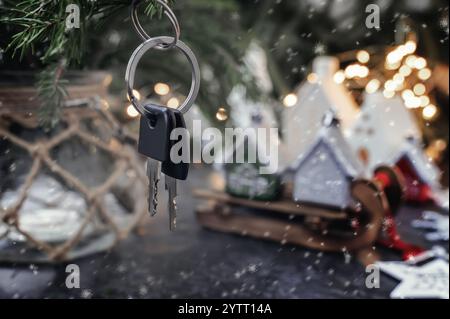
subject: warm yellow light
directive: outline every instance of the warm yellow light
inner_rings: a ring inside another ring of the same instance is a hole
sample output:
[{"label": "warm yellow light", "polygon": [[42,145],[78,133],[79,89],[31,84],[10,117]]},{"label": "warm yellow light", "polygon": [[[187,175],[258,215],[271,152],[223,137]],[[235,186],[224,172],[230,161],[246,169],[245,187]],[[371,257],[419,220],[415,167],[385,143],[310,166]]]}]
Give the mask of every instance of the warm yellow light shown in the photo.
[{"label": "warm yellow light", "polygon": [[170,86],[168,84],[162,83],[157,83],[156,85],[155,83],[154,89],[155,93],[161,96],[164,96],[170,93]]},{"label": "warm yellow light", "polygon": [[383,92],[384,97],[389,99],[394,97],[395,96],[395,92],[394,91],[386,90],[386,88]]},{"label": "warm yellow light", "polygon": [[346,77],[350,79],[356,77],[357,75],[357,70],[356,65],[353,64],[346,67],[345,72]]},{"label": "warm yellow light", "polygon": [[415,41],[409,40],[404,46],[404,47],[406,54],[411,54],[415,52],[417,48],[417,45]]},{"label": "warm yellow light", "polygon": [[427,66],[427,62],[424,58],[420,57],[421,58],[417,58],[414,63],[414,67],[419,70],[425,68]]},{"label": "warm yellow light", "polygon": [[393,51],[392,51],[388,54],[386,59],[388,64],[395,64],[401,61],[404,55],[403,54],[401,51],[401,49],[397,49]]},{"label": "warm yellow light", "polygon": [[399,72],[402,76],[406,77],[410,75],[411,75],[412,71],[412,70],[409,66],[405,65],[404,65],[400,68]]},{"label": "warm yellow light", "polygon": [[310,83],[314,84],[318,82],[318,75],[314,73],[310,73],[307,77],[307,81]]},{"label": "warm yellow light", "polygon": [[334,81],[338,84],[342,84],[345,80],[345,74],[343,70],[341,70],[337,71],[334,75]]},{"label": "warm yellow light", "polygon": [[370,58],[370,54],[366,51],[365,50],[361,50],[357,52],[357,59],[359,62],[364,64],[369,62]]},{"label": "warm yellow light", "polygon": [[178,99],[179,98],[173,97],[169,99],[167,103],[167,107],[175,109],[179,107],[180,105],[180,103]]},{"label": "warm yellow light", "polygon": [[381,86],[381,82],[377,79],[372,79],[372,80],[368,82],[365,89],[367,93],[371,94],[376,92],[380,87]]},{"label": "warm yellow light", "polygon": [[436,116],[437,112],[437,108],[435,105],[431,104],[430,104],[423,109],[422,114],[424,119],[426,120],[430,120],[434,118]]},{"label": "warm yellow light", "polygon": [[411,55],[407,57],[405,61],[406,65],[410,67],[410,68],[414,68],[415,66],[415,62],[417,59],[418,58],[414,55]]},{"label": "warm yellow light", "polygon": [[296,105],[298,101],[298,98],[296,94],[291,93],[291,94],[286,95],[283,100],[283,102],[284,106],[288,107],[292,107]]},{"label": "warm yellow light", "polygon": [[399,68],[401,64],[401,61],[397,61],[399,62],[391,63],[386,62],[385,67],[388,70],[395,70]]},{"label": "warm yellow light", "polygon": [[397,73],[397,74],[394,75],[393,80],[397,85],[401,85],[403,84],[405,79],[403,75]]},{"label": "warm yellow light", "polygon": [[407,89],[409,90],[404,90],[402,93],[402,98],[405,100],[412,98],[416,97],[415,96],[413,92],[414,91]]},{"label": "warm yellow light", "polygon": [[424,95],[425,96],[421,96],[420,99],[422,108],[423,107],[424,107],[430,104],[430,99],[429,97]]},{"label": "warm yellow light", "polygon": [[139,112],[136,110],[134,106],[130,104],[127,108],[126,110],[127,116],[131,117],[129,118],[134,118],[138,116],[139,116]]},{"label": "warm yellow light", "polygon": [[442,139],[437,139],[439,140],[434,141],[434,143],[433,143],[437,150],[442,152],[443,151],[447,148],[447,143],[446,141]]},{"label": "warm yellow light", "polygon": [[367,77],[369,74],[369,69],[365,66],[359,66],[358,71],[358,77],[363,78]]},{"label": "warm yellow light", "polygon": [[424,81],[428,80],[431,77],[432,73],[430,69],[428,68],[425,68],[421,69],[418,73],[419,80],[420,79]]},{"label": "warm yellow light", "polygon": [[420,98],[413,96],[415,97],[410,97],[405,100],[405,104],[407,108],[414,109],[419,108],[421,103],[421,102]]},{"label": "warm yellow light", "polygon": [[363,78],[367,77],[369,74],[369,69],[365,66],[364,66],[357,64],[353,64],[348,66],[347,67],[345,70],[345,74],[347,78],[357,78],[355,77]]},{"label": "warm yellow light", "polygon": [[226,121],[228,119],[228,115],[226,109],[224,108],[219,108],[216,114],[216,118],[220,121]]},{"label": "warm yellow light", "polygon": [[426,88],[424,84],[420,83],[419,83],[415,85],[413,89],[414,93],[419,96],[422,95],[424,95],[426,92]]},{"label": "warm yellow light", "polygon": [[389,80],[387,81],[386,81],[384,86],[386,90],[391,91],[395,91],[397,87],[397,85],[393,80]]}]

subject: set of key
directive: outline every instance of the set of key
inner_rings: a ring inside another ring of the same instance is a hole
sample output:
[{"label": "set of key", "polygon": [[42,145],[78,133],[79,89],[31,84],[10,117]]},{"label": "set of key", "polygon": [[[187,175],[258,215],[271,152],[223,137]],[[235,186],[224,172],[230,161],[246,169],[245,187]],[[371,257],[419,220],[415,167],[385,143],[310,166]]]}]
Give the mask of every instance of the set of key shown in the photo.
[{"label": "set of key", "polygon": [[[149,213],[153,216],[157,213],[158,199],[158,185],[161,179],[161,173],[164,177],[165,187],[168,192],[168,208],[170,223],[170,230],[176,229],[177,202],[177,180],[186,180],[189,172],[189,164],[184,162],[174,163],[171,158],[170,153],[173,146],[181,140],[170,140],[170,135],[174,129],[179,128],[186,129],[186,126],[183,115],[179,110],[169,108],[153,104],[144,105],[145,112],[140,121],[140,132],[138,145],[138,149],[141,154],[147,157],[147,175],[149,183],[149,190],[148,207]],[[189,145],[184,146],[189,148]]]}]

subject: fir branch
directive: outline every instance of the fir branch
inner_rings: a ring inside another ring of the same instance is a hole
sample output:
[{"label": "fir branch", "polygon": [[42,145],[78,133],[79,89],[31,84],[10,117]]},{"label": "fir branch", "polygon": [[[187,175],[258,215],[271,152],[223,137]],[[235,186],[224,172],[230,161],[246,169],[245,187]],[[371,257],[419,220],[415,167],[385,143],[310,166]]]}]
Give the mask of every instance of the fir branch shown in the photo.
[{"label": "fir branch", "polygon": [[[0,23],[17,28],[17,32],[13,34],[6,50],[12,51],[13,57],[19,55],[21,61],[28,52],[35,56],[38,46],[42,51],[39,58],[46,68],[40,73],[36,84],[42,104],[39,113],[41,124],[48,129],[53,128],[58,122],[63,102],[67,95],[65,87],[67,82],[61,78],[66,65],[81,64],[83,56],[88,30],[94,28],[100,20],[109,18],[114,14],[130,6],[132,0],[99,0],[95,1],[89,0],[23,0],[19,3],[15,0],[5,0],[0,9],[2,13]],[[69,4],[77,4],[80,9],[80,28],[67,30],[66,25],[67,16],[66,9]],[[145,13],[152,17],[157,14],[162,15],[162,7],[154,0],[143,0],[146,5],[144,9]],[[169,0],[167,4],[172,5],[174,0]]]}]

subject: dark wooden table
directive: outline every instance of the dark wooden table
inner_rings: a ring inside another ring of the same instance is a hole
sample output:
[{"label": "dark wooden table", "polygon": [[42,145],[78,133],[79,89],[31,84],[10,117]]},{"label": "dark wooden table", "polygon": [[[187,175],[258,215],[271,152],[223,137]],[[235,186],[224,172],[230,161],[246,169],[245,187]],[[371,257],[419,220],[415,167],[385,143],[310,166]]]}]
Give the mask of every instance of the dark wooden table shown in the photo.
[{"label": "dark wooden table", "polygon": [[[194,199],[191,194],[192,189],[198,187],[204,188],[213,181],[211,170],[197,168],[192,170],[189,181],[182,183],[180,187],[178,229],[174,234],[169,232],[165,205],[161,204],[159,215],[149,222],[144,236],[133,235],[122,243],[111,252],[93,256],[76,261],[81,270],[81,289],[68,290],[65,285],[66,276],[65,265],[54,266],[32,265],[0,265],[0,297],[5,298],[388,298],[390,292],[398,283],[384,274],[381,278],[381,288],[372,290],[365,288],[365,270],[355,257],[311,251],[303,248],[213,232],[200,228],[195,219],[194,210],[199,201]],[[410,221],[420,216],[422,208],[404,207],[400,213],[398,221],[402,235],[412,243],[432,247],[424,239],[424,233],[410,228]],[[388,251],[380,251],[384,260],[398,260],[398,256]],[[159,203],[166,203],[164,198]]]}]

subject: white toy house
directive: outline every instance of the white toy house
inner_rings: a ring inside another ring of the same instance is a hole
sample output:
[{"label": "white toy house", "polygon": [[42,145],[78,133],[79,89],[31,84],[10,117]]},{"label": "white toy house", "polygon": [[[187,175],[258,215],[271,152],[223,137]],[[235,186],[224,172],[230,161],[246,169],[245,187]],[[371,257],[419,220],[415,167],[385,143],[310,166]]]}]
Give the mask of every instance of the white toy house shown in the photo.
[{"label": "white toy house", "polygon": [[322,118],[330,111],[334,112],[339,118],[341,122],[341,128],[345,131],[350,128],[357,116],[358,112],[358,107],[355,101],[343,84],[335,83],[334,76],[339,67],[339,60],[334,57],[321,56],[316,58],[313,62],[312,71],[316,76],[316,80],[314,84],[306,81],[301,85],[297,91],[298,102],[295,106],[285,109],[283,113],[283,127],[282,131],[283,135],[284,146],[287,151],[285,160],[289,163],[295,161],[296,158],[308,149],[312,141],[321,129]]},{"label": "white toy house", "polygon": [[293,176],[293,198],[297,202],[329,207],[339,209],[351,208],[355,205],[350,193],[352,181],[363,176],[364,170],[363,166],[359,162],[342,134],[339,122],[333,113],[329,112],[320,123],[320,128],[317,134],[308,147],[289,168],[288,174]]},{"label": "white toy house", "polygon": [[413,115],[405,106],[402,100],[397,96],[391,99],[386,99],[380,92],[366,95],[361,111],[350,132],[348,140],[355,153],[366,166],[366,172],[370,175],[379,165],[397,165],[405,177],[407,189],[407,196],[409,200],[425,201],[434,192],[440,190],[440,171],[424,152],[422,142],[422,134]]}]

